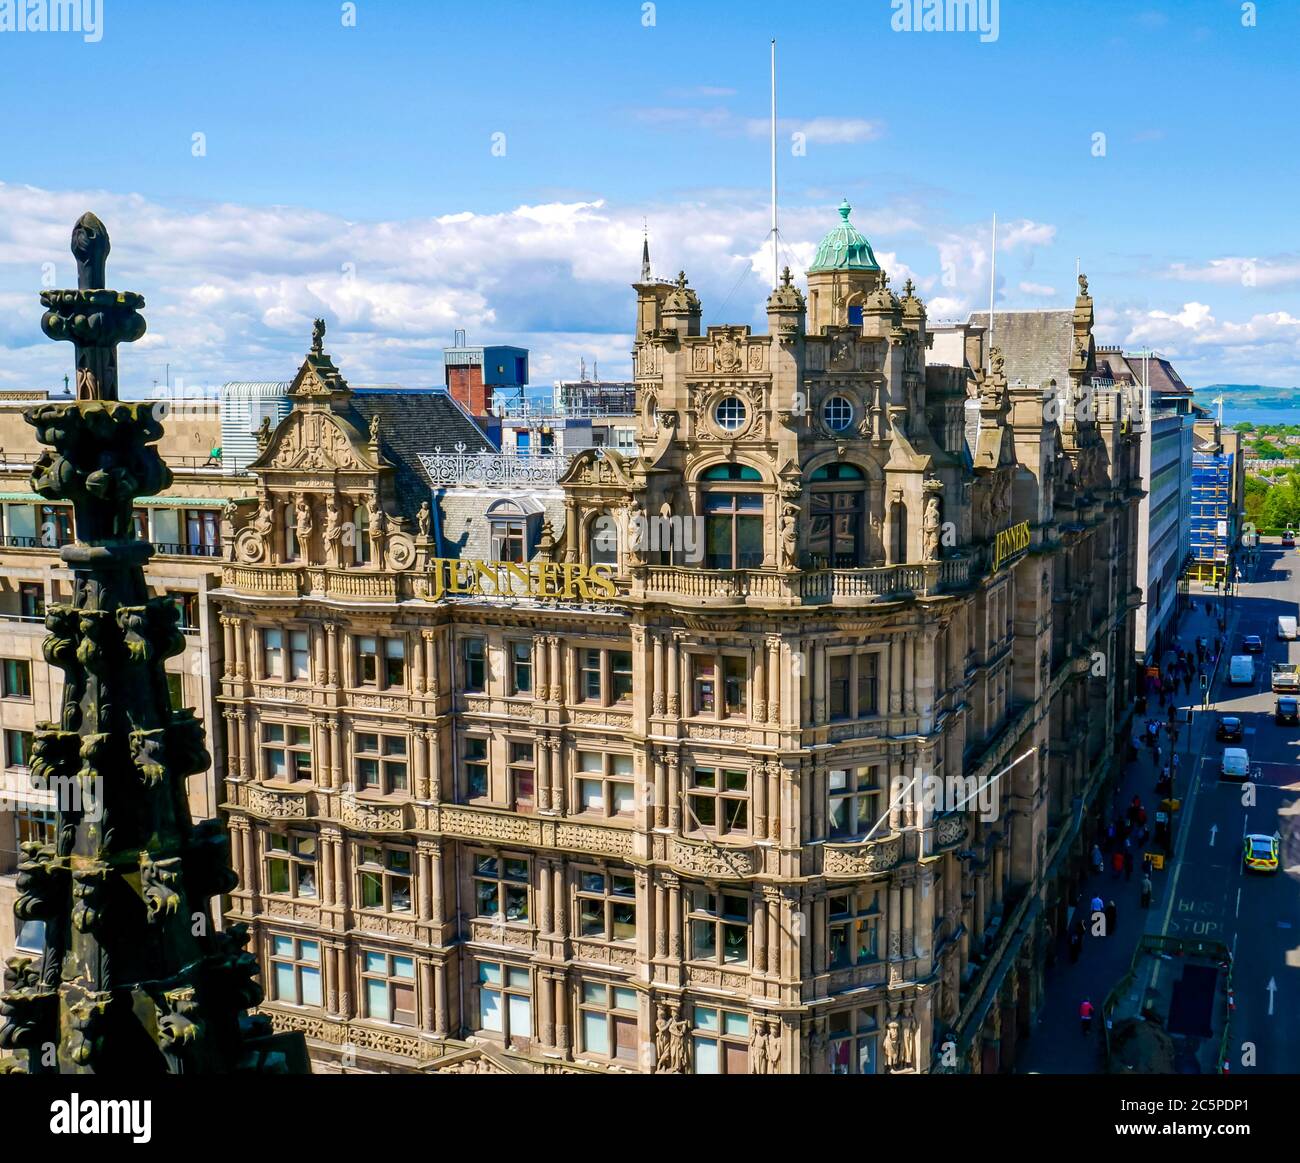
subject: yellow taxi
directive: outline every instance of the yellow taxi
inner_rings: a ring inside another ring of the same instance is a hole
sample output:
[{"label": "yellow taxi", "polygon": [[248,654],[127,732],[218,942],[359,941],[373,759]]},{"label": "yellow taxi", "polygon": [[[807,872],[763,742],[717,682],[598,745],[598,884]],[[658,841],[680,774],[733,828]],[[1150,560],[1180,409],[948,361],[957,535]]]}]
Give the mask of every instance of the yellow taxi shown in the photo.
[{"label": "yellow taxi", "polygon": [[1243,860],[1245,868],[1252,871],[1275,873],[1279,868],[1279,841],[1277,836],[1268,836],[1260,834],[1249,834],[1244,837]]}]

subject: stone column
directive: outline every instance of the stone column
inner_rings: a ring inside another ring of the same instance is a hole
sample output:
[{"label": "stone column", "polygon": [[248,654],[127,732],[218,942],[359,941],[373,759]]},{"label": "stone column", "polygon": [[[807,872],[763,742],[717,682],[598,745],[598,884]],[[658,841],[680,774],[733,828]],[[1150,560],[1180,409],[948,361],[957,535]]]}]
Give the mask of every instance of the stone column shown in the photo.
[{"label": "stone column", "polygon": [[240,736],[237,713],[228,709],[223,711],[223,717],[225,721],[227,738],[227,776],[238,778],[240,765]]},{"label": "stone column", "polygon": [[535,636],[533,640],[532,651],[534,666],[534,698],[539,701],[545,702],[549,701],[549,649],[546,638],[542,636]]},{"label": "stone column", "polygon": [[668,827],[668,782],[667,769],[662,750],[655,750],[653,764],[655,804],[654,826],[660,828]]},{"label": "stone column", "polygon": [[421,959],[419,966],[422,1028],[427,1032],[432,1032],[436,1027],[436,1021],[434,1011],[434,976],[432,963]]},{"label": "stone column", "polygon": [[343,775],[342,750],[339,739],[340,727],[337,720],[331,719],[328,724],[330,740],[330,749],[331,769],[329,785],[336,789],[340,789],[344,782]]},{"label": "stone column", "polygon": [[765,897],[760,897],[755,903],[753,935],[755,969],[759,972],[766,972],[768,968],[768,905]]},{"label": "stone column", "polygon": [[223,643],[223,669],[222,678],[227,680],[233,677],[231,668],[235,661],[234,657],[235,647],[235,635],[232,617],[222,615],[219,620],[222,627]]},{"label": "stone column", "polygon": [[808,942],[813,948],[813,971],[817,974],[825,972],[827,964],[826,936],[827,932],[827,897],[820,895],[813,901],[812,912],[812,930]]},{"label": "stone column", "polygon": [[435,631],[425,628],[421,633],[421,648],[424,654],[424,693],[428,694],[435,698],[438,697],[440,688],[437,665],[437,641]]},{"label": "stone column", "polygon": [[667,716],[674,719],[681,717],[682,709],[680,694],[681,674],[680,650],[678,637],[674,632],[667,642],[666,661],[668,686],[667,703]]},{"label": "stone column", "polygon": [[441,961],[434,965],[435,1010],[434,1017],[434,1034],[439,1037],[447,1037],[448,1030],[447,964]]},{"label": "stone column", "polygon": [[441,927],[445,922],[445,873],[444,864],[445,852],[442,842],[430,842],[427,847],[429,858],[430,905],[429,920],[438,932],[438,943],[442,942]]},{"label": "stone column", "polygon": [[412,734],[412,773],[413,789],[417,799],[426,801],[430,798],[428,784],[427,753],[426,747],[428,732],[423,728],[416,728]]},{"label": "stone column", "polygon": [[242,708],[235,711],[237,738],[238,772],[241,779],[249,778],[251,770],[250,741],[247,714]]},{"label": "stone column", "polygon": [[666,795],[668,811],[668,827],[676,833],[682,829],[682,816],[681,793],[682,783],[679,756],[675,751],[668,751],[664,756],[666,771]]},{"label": "stone column", "polygon": [[768,839],[780,842],[783,811],[782,804],[782,775],[783,769],[780,761],[769,761],[765,768],[768,785]]},{"label": "stone column", "polygon": [[653,636],[653,687],[651,705],[651,713],[655,716],[664,716],[666,703],[665,678],[665,655],[663,638],[661,634],[656,632]]},{"label": "stone column", "polygon": [[554,999],[550,979],[539,974],[538,987],[538,1025],[539,1039],[543,1047],[555,1047],[556,1030],[554,1011]]},{"label": "stone column", "polygon": [[750,768],[750,781],[753,803],[753,833],[756,839],[764,838],[767,834],[768,824],[768,787],[766,763],[756,762]]},{"label": "stone column", "polygon": [[766,639],[769,662],[768,669],[768,723],[779,724],[780,720],[782,679],[781,670],[781,639],[775,635]]},{"label": "stone column", "polygon": [[245,637],[245,620],[238,617],[231,617],[231,623],[234,640],[235,666],[235,676],[239,679],[248,678],[247,645]]},{"label": "stone column", "polygon": [[569,1056],[571,1045],[568,990],[565,977],[561,974],[554,979],[554,995],[556,1022],[556,1047],[565,1057]]},{"label": "stone column", "polygon": [[318,888],[322,907],[333,906],[336,902],[335,898],[334,867],[335,854],[332,844],[326,841],[322,833],[318,838],[318,855],[319,859]]},{"label": "stone column", "polygon": [[676,961],[681,956],[682,928],[682,906],[680,886],[680,878],[675,874],[664,873],[662,878],[667,899],[668,934],[668,956]]},{"label": "stone column", "polygon": [[538,812],[548,812],[551,808],[550,780],[551,776],[549,759],[550,753],[544,738],[536,738],[536,804]]},{"label": "stone column", "polygon": [[338,637],[338,626],[333,623],[325,623],[324,629],[326,636],[326,681],[329,686],[334,687],[338,686],[340,679]]},{"label": "stone column", "polygon": [[819,641],[812,643],[809,652],[811,661],[813,693],[812,719],[815,724],[824,724],[827,720],[826,683],[827,679],[827,659],[825,642]]},{"label": "stone column", "polygon": [[753,673],[753,704],[750,717],[758,725],[767,721],[767,707],[766,648],[761,640],[751,648],[751,654]]},{"label": "stone column", "polygon": [[407,685],[410,692],[413,696],[418,696],[425,691],[425,655],[421,640],[417,638],[414,641],[414,649],[411,653],[410,666],[410,678]]}]

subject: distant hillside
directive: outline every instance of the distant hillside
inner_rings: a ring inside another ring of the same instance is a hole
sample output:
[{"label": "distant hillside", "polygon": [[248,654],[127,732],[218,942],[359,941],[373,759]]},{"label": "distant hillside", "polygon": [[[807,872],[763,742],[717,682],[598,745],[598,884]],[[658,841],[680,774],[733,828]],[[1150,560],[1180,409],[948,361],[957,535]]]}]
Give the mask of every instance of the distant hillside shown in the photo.
[{"label": "distant hillside", "polygon": [[1215,398],[1222,396],[1227,408],[1259,407],[1266,408],[1294,408],[1300,405],[1300,388],[1260,385],[1216,384],[1194,389],[1197,404],[1208,407]]}]

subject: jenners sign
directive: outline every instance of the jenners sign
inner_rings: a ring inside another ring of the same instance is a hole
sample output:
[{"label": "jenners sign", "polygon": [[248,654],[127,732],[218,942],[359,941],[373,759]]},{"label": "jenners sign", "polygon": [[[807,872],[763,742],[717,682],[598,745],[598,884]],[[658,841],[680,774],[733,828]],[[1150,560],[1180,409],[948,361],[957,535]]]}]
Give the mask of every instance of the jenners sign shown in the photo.
[{"label": "jenners sign", "polygon": [[992,567],[995,571],[1012,559],[1025,551],[1031,543],[1030,522],[1023,522],[998,532],[995,536]]},{"label": "jenners sign", "polygon": [[605,564],[586,565],[575,563],[532,562],[523,563],[435,558],[430,563],[430,600],[438,600],[445,596],[468,596],[586,601],[610,601],[618,596],[612,578],[613,566]]}]

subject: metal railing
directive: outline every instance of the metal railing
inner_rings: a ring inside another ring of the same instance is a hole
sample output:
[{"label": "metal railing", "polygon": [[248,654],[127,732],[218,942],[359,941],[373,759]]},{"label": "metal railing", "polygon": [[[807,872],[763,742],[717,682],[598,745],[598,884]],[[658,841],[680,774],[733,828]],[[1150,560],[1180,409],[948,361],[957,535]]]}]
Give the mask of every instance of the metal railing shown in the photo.
[{"label": "metal railing", "polygon": [[197,544],[156,542],[154,546],[155,553],[162,555],[216,558],[221,555],[221,545],[207,545]]},{"label": "metal railing", "polygon": [[531,453],[523,456],[489,451],[468,452],[465,443],[458,443],[452,452],[446,453],[439,447],[431,454],[420,454],[420,460],[433,487],[504,487],[523,488],[554,487],[572,462],[568,454],[548,452]]}]

